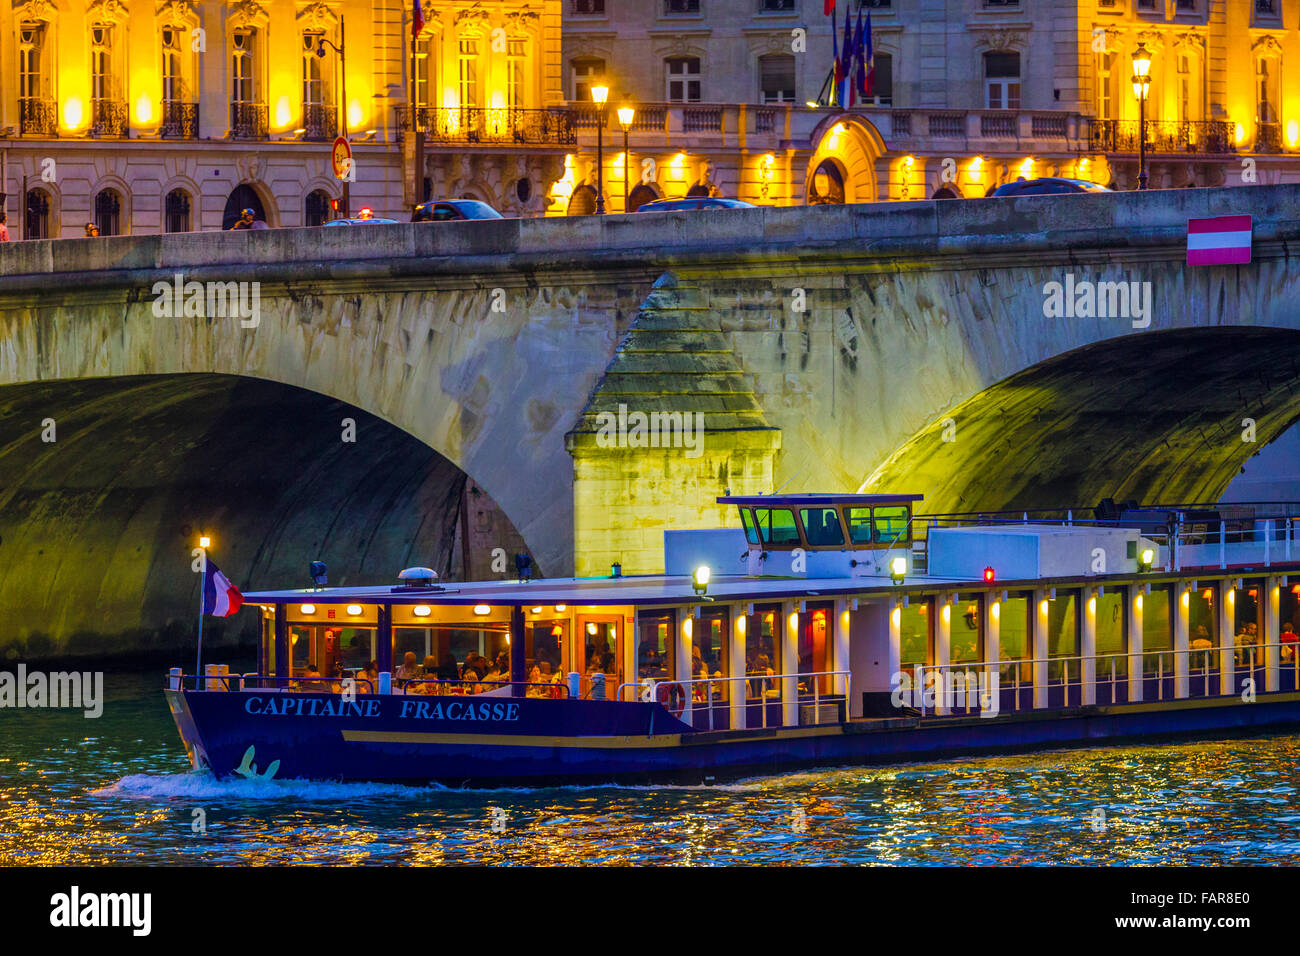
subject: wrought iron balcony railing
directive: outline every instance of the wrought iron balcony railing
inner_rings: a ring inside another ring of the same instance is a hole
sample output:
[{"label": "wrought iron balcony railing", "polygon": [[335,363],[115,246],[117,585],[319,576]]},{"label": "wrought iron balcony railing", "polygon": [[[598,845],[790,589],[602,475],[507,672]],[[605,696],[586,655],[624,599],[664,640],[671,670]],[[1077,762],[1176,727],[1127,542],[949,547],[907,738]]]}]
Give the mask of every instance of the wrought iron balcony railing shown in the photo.
[{"label": "wrought iron balcony railing", "polygon": [[125,102],[113,99],[92,98],[91,123],[87,134],[93,137],[124,137],[127,133],[127,108]]},{"label": "wrought iron balcony railing", "polygon": [[1256,136],[1254,152],[1279,153],[1283,151],[1282,142],[1282,128],[1280,123],[1257,123]]},{"label": "wrought iron balcony railing", "polygon": [[337,106],[307,103],[303,105],[303,126],[304,130],[303,139],[311,141],[331,141],[339,135],[338,112]]},{"label": "wrought iron balcony railing", "polygon": [[[1146,148],[1148,152],[1165,154],[1176,153],[1217,154],[1236,152],[1233,134],[1233,124],[1225,121],[1155,121],[1146,121]],[[1135,120],[1094,120],[1090,121],[1089,141],[1092,149],[1114,153],[1137,153],[1139,149],[1139,122]]]},{"label": "wrought iron balcony railing", "polygon": [[230,139],[260,139],[268,136],[268,112],[265,104],[244,102],[235,102],[230,104]]},{"label": "wrought iron balcony railing", "polygon": [[163,101],[162,120],[159,136],[165,139],[196,139],[198,134],[198,103]]},{"label": "wrought iron balcony railing", "polygon": [[32,136],[55,136],[57,129],[57,105],[53,99],[34,97],[25,97],[19,99],[19,135]]},{"label": "wrought iron balcony railing", "polygon": [[[568,109],[452,108],[421,107],[416,112],[418,126],[425,132],[427,142],[433,144],[507,144],[570,145],[577,142],[572,114]],[[395,107],[399,133],[403,133],[410,128],[408,106],[400,105]]]}]

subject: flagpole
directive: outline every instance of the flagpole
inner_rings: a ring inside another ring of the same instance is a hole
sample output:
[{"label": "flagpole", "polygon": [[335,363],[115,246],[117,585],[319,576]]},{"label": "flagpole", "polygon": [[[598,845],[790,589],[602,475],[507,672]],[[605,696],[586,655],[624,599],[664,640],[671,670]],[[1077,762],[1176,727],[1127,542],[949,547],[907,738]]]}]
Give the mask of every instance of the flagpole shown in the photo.
[{"label": "flagpole", "polygon": [[207,574],[206,569],[207,560],[206,549],[201,549],[202,553],[199,599],[198,640],[196,662],[196,677],[195,690],[204,689],[199,683],[199,677],[202,673],[202,645],[204,600]]}]

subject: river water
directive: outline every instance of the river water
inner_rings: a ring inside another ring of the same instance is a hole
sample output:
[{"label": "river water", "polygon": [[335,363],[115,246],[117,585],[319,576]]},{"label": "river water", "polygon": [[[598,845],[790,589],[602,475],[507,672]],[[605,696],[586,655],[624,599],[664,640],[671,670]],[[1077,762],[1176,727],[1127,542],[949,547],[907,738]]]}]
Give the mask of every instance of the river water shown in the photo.
[{"label": "river water", "polygon": [[1057,752],[1011,757],[785,774],[708,787],[564,787],[539,790],[452,791],[444,788],[287,781],[219,782],[190,770],[160,690],[162,673],[108,674],[103,716],[88,720],[78,711],[0,710],[0,864],[430,863],[531,864],[980,864],[1007,863],[1139,864],[1279,864],[1300,859],[1300,736]]}]

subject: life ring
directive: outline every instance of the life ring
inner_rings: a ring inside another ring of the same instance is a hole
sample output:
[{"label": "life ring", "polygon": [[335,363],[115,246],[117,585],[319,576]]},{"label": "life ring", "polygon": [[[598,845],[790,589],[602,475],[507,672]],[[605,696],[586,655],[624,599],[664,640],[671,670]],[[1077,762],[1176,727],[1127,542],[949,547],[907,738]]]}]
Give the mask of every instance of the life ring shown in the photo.
[{"label": "life ring", "polygon": [[685,689],[679,682],[663,682],[656,685],[655,696],[657,701],[665,706],[669,713],[675,717],[679,717],[684,712],[687,696]]}]

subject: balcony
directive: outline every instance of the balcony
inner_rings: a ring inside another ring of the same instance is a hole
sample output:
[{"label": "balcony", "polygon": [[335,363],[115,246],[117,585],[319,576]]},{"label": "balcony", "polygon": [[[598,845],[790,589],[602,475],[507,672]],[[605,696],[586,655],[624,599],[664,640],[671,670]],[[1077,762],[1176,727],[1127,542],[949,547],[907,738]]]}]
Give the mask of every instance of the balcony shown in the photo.
[{"label": "balcony", "polygon": [[166,139],[196,139],[198,132],[198,104],[173,101],[163,101],[162,120],[159,133],[160,137]]},{"label": "balcony", "polygon": [[[424,130],[428,144],[539,145],[569,145],[577,143],[571,111],[563,108],[536,109],[482,108],[444,108],[424,107],[417,111],[417,123]],[[399,136],[409,129],[409,109],[405,104],[395,107]]]},{"label": "balcony", "polygon": [[116,138],[125,137],[127,133],[127,108],[125,102],[113,99],[97,98],[91,100],[91,122],[88,131],[89,136],[99,138]]},{"label": "balcony", "polygon": [[950,110],[930,111],[899,110],[885,107],[864,107],[855,111],[877,126],[892,148],[930,149],[934,147],[934,141],[942,141],[942,147],[965,151],[1046,150],[1051,151],[1067,151],[1081,148],[1083,116],[1065,111],[989,110],[954,111]]},{"label": "balcony", "polygon": [[52,99],[33,97],[25,97],[19,99],[19,135],[50,137],[57,134],[57,103]]},{"label": "balcony", "polygon": [[1282,127],[1280,123],[1256,123],[1256,129],[1255,152],[1272,153],[1279,153],[1283,152],[1282,141]]},{"label": "balcony", "polygon": [[230,127],[229,138],[234,139],[265,139],[268,134],[268,111],[264,103],[235,102],[230,104]]},{"label": "balcony", "polygon": [[305,131],[302,138],[308,141],[333,141],[339,134],[339,127],[337,117],[337,106],[309,103],[305,103],[303,107],[303,127]]},{"label": "balcony", "polygon": [[[1146,148],[1149,153],[1168,154],[1186,153],[1195,154],[1226,154],[1236,152],[1233,134],[1233,124],[1223,121],[1175,121],[1153,120],[1146,123]],[[1109,153],[1137,153],[1139,149],[1139,122],[1135,120],[1094,120],[1090,121],[1089,145],[1091,149]]]}]

